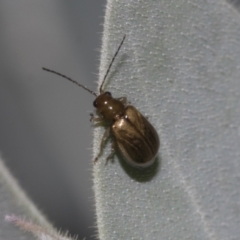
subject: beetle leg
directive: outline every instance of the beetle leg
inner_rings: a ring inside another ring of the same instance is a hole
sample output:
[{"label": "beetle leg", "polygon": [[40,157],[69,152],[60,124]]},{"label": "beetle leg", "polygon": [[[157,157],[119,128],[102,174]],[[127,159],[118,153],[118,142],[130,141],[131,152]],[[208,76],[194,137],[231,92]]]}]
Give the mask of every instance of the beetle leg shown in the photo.
[{"label": "beetle leg", "polygon": [[112,142],[111,148],[111,152],[107,158],[106,161],[105,166],[108,162],[110,158],[111,159],[114,155],[116,152],[116,144],[114,139]]},{"label": "beetle leg", "polygon": [[90,117],[91,115],[90,120],[92,122],[98,123],[104,121],[104,118],[99,116],[100,117],[95,117],[91,112]]},{"label": "beetle leg", "polygon": [[94,161],[94,165],[95,164],[100,156],[101,156],[102,152],[102,151],[107,140],[110,134],[110,128],[111,127],[107,128],[102,138],[100,146],[100,150],[97,156]]}]

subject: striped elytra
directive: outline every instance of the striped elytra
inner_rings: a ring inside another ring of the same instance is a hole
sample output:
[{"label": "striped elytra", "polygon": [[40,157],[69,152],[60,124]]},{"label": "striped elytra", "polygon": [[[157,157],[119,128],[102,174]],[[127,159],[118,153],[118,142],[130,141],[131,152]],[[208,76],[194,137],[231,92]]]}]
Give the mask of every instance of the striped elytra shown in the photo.
[{"label": "striped elytra", "polygon": [[106,142],[111,134],[113,136],[112,143],[111,152],[107,158],[106,162],[113,157],[117,149],[118,149],[126,161],[128,163],[132,166],[138,168],[145,168],[153,164],[158,153],[160,143],[158,135],[155,129],[143,115],[133,106],[128,104],[126,97],[117,98],[113,98],[110,92],[106,91],[103,91],[103,86],[112,64],[118,53],[125,39],[125,34],[110,64],[99,89],[99,95],[74,80],[58,72],[45,68],[43,70],[53,73],[65,78],[83,88],[95,96],[97,97],[93,103],[99,116],[96,117],[91,114],[91,122],[109,124],[102,138],[99,153],[94,161],[96,163],[101,154]]}]

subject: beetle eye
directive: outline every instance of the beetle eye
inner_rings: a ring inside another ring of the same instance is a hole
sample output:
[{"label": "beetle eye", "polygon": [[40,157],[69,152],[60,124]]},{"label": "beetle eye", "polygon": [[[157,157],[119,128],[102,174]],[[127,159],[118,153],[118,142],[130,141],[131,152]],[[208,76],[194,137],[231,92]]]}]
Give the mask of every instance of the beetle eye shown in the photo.
[{"label": "beetle eye", "polygon": [[105,92],[105,95],[111,96],[111,93],[109,92]]},{"label": "beetle eye", "polygon": [[97,105],[97,101],[96,100],[93,102],[93,105],[96,109]]}]

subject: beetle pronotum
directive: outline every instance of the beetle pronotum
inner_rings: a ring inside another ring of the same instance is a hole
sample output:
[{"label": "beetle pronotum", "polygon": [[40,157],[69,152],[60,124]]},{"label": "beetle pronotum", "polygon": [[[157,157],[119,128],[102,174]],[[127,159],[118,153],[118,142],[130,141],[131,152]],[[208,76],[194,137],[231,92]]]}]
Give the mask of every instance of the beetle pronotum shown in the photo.
[{"label": "beetle pronotum", "polygon": [[107,158],[106,162],[114,156],[117,147],[125,159],[132,167],[143,168],[150,166],[154,161],[158,152],[160,143],[158,135],[155,129],[143,115],[133,106],[128,104],[126,97],[116,98],[112,97],[111,93],[103,90],[103,86],[113,63],[125,39],[125,34],[110,63],[99,89],[99,95],[76,81],[56,71],[45,68],[43,70],[56,74],[74,83],[83,88],[95,96],[96,98],[92,105],[97,109],[98,117],[94,117],[92,113],[90,121],[99,123],[103,122],[107,122],[109,126],[106,130],[102,138],[99,153],[93,162],[96,162],[100,156],[104,146],[110,134],[112,134],[113,138],[111,152]]}]

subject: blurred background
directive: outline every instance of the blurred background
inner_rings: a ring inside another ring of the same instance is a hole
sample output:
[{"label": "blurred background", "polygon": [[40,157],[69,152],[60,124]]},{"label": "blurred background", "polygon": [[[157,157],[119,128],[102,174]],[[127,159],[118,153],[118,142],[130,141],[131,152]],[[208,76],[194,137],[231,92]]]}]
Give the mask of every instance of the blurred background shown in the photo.
[{"label": "blurred background", "polygon": [[0,48],[0,120],[0,153],[7,165],[22,187],[39,208],[58,229],[67,230],[72,234],[78,234],[80,239],[84,238],[93,239],[95,232],[94,202],[92,186],[92,135],[93,127],[89,120],[89,113],[93,112],[92,104],[94,97],[86,91],[67,81],[55,75],[42,71],[42,67],[50,68],[60,72],[78,81],[93,90],[97,89],[98,70],[100,54],[100,50],[105,7],[105,0],[86,1],[40,0],[42,1],[22,0],[14,1],[2,0],[0,4],[0,29],[1,33]]}]

